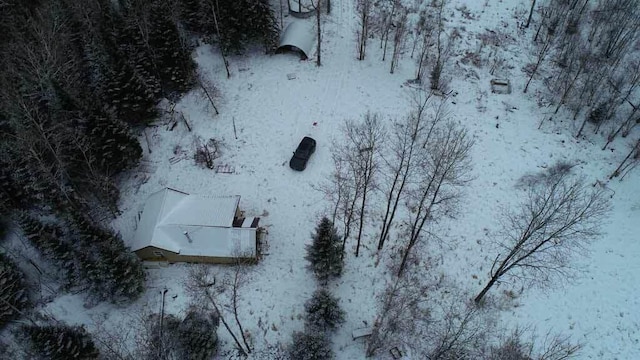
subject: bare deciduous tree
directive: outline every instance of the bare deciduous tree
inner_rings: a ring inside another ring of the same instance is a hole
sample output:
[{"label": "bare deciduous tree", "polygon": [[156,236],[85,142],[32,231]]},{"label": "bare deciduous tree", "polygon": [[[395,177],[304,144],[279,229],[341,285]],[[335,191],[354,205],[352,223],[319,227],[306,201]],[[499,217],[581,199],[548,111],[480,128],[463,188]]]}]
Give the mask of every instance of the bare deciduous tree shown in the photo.
[{"label": "bare deciduous tree", "polygon": [[334,212],[336,219],[340,219],[343,225],[342,257],[345,253],[346,243],[351,233],[356,216],[356,205],[361,196],[362,187],[358,169],[351,153],[339,145],[334,145],[334,152],[333,156],[335,167],[335,171],[331,179],[334,191],[339,191],[340,195],[339,198],[336,193],[333,193],[335,202]]},{"label": "bare deciduous tree", "polygon": [[222,33],[225,29],[221,30],[220,25],[218,19],[219,8],[218,4],[218,0],[203,0],[205,5],[211,13],[214,24],[216,34],[218,38],[220,45],[219,47],[221,54],[222,59],[225,66],[226,73],[228,78],[232,77],[231,76],[229,65],[226,54],[226,50],[225,50],[221,40],[223,35]]},{"label": "bare deciduous tree", "polygon": [[552,167],[548,173],[541,175],[537,181],[529,182],[526,186],[526,200],[515,210],[504,214],[500,236],[504,240],[497,244],[501,251],[496,257],[490,272],[490,278],[487,284],[475,298],[475,303],[479,303],[491,288],[506,277],[531,281],[538,284],[546,284],[553,276],[565,279],[570,275],[571,265],[569,261],[572,256],[583,251],[585,245],[600,234],[600,226],[609,209],[609,205],[601,189],[588,190],[581,179],[574,179],[568,171],[556,171],[558,167]]},{"label": "bare deciduous tree", "polygon": [[433,38],[434,28],[431,22],[433,17],[430,13],[423,13],[420,18],[416,26],[414,33],[414,50],[418,42],[420,43],[420,48],[417,61],[415,82],[421,83],[427,64],[429,50],[433,45]]},{"label": "bare deciduous tree", "polygon": [[609,179],[613,179],[615,177],[622,175],[620,180],[622,180],[627,173],[637,166],[640,161],[640,137],[637,142],[632,146],[630,151],[616,169],[609,177]]},{"label": "bare deciduous tree", "polygon": [[369,32],[371,11],[371,0],[358,0],[357,4],[358,10],[358,16],[360,24],[360,27],[357,33],[358,45],[358,60],[365,60],[367,40],[369,36]]},{"label": "bare deciduous tree", "polygon": [[499,345],[491,347],[483,359],[490,360],[528,360],[532,359],[549,360],[564,360],[572,358],[576,356],[582,347],[581,344],[572,342],[568,336],[547,332],[544,337],[540,340],[535,335],[535,329],[528,329],[516,328],[507,336],[499,340]]},{"label": "bare deciduous tree", "polygon": [[426,332],[426,339],[432,345],[427,351],[426,358],[430,360],[467,359],[478,358],[482,349],[486,344],[490,335],[489,327],[492,327],[491,319],[487,318],[485,313],[477,308],[465,303],[461,303],[457,298],[445,300],[438,310],[439,315]]},{"label": "bare deciduous tree", "polygon": [[395,122],[393,129],[393,134],[389,143],[388,156],[382,158],[387,170],[383,172],[386,176],[386,183],[387,189],[383,191],[387,200],[383,222],[378,243],[378,250],[382,249],[392,227],[400,201],[405,194],[406,187],[416,170],[419,161],[424,152],[423,144],[429,141],[430,136],[443,118],[444,100],[436,107],[436,111],[428,117],[425,113],[433,94],[429,92],[423,97],[423,92],[420,90],[415,93],[413,100],[416,110],[406,116],[403,122]]},{"label": "bare deciduous tree", "polygon": [[[316,16],[316,29],[317,33],[316,35],[317,39],[316,46],[316,64],[318,67],[321,66],[321,48],[322,38],[321,17],[321,13],[322,0],[316,0],[315,3],[311,1],[312,6],[315,10]],[[329,13],[330,5],[330,1],[327,5],[327,10]],[[300,4],[303,1],[299,1]]]},{"label": "bare deciduous tree", "polygon": [[444,11],[449,0],[439,0],[439,3],[436,3],[436,16],[437,22],[435,42],[436,57],[430,74],[431,86],[430,84],[432,90],[443,90],[442,86],[441,77],[445,66],[449,58],[454,42],[459,35],[455,29],[449,34],[446,33],[444,23]]},{"label": "bare deciduous tree", "polygon": [[[420,276],[416,274],[407,272],[402,277],[394,277],[387,285],[384,291],[379,296],[380,308],[372,327],[372,333],[367,343],[366,356],[371,357],[378,351],[395,343],[401,342],[403,338],[409,337],[415,333],[416,319],[427,322],[430,317],[430,313],[427,304],[427,295],[431,293],[432,284],[426,281],[424,276]],[[396,271],[397,264],[390,264],[391,270]]]},{"label": "bare deciduous tree", "polygon": [[190,269],[186,288],[188,292],[193,298],[196,303],[205,304],[212,309],[221,321],[227,331],[233,339],[237,349],[244,357],[251,351],[243,346],[238,337],[224,317],[223,310],[217,298],[214,287],[216,284],[216,277],[211,271],[211,267],[204,265],[200,265]]},{"label": "bare deciduous tree", "polygon": [[362,235],[367,207],[367,197],[372,189],[375,185],[375,178],[379,172],[380,162],[380,152],[386,135],[379,114],[366,113],[362,122],[347,121],[344,127],[344,131],[347,141],[346,149],[350,154],[347,158],[351,163],[348,165],[355,170],[354,175],[359,178],[356,181],[360,188],[360,207],[358,215],[359,224],[358,229],[357,242],[355,255],[358,256],[360,248]]},{"label": "bare deciduous tree", "polygon": [[523,93],[527,92],[531,81],[536,74],[540,66],[552,48],[551,44],[554,38],[553,33],[547,32],[542,41],[538,46],[538,49],[536,57],[536,62],[532,64],[530,69],[528,69],[529,73],[529,78],[524,88]]},{"label": "bare deciduous tree", "polygon": [[407,32],[407,11],[403,8],[399,10],[400,14],[396,22],[394,35],[393,40],[393,49],[390,66],[390,73],[394,73],[396,67],[405,41],[405,37]]},{"label": "bare deciduous tree", "polygon": [[465,129],[452,122],[448,122],[445,126],[439,129],[435,129],[433,134],[424,145],[426,155],[420,166],[421,171],[418,175],[417,184],[415,188],[411,190],[411,199],[407,202],[412,214],[407,235],[407,239],[398,273],[399,277],[405,268],[409,254],[421,238],[424,229],[428,222],[437,221],[439,216],[451,215],[455,208],[456,201],[461,195],[460,188],[471,180],[469,174],[471,169],[470,154],[473,143]]}]

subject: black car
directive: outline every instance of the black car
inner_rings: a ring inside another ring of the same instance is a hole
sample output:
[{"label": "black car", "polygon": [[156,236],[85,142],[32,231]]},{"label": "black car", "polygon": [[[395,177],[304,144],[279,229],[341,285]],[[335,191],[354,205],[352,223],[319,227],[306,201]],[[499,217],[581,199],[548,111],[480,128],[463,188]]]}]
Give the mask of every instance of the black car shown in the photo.
[{"label": "black car", "polygon": [[308,137],[304,137],[293,154],[293,156],[289,163],[290,166],[293,170],[302,171],[306,168],[307,163],[310,157],[315,151],[316,145],[316,141],[312,138]]}]

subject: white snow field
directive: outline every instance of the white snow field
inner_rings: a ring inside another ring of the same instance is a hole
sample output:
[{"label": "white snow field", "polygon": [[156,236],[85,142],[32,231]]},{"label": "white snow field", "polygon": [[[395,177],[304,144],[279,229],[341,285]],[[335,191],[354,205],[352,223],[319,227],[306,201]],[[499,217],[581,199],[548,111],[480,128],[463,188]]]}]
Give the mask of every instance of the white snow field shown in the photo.
[{"label": "white snow field", "polygon": [[[111,223],[129,245],[133,239],[136,218],[149,195],[167,186],[190,193],[214,196],[241,195],[241,206],[248,216],[261,216],[261,224],[268,229],[269,254],[253,267],[241,291],[241,319],[256,349],[289,344],[292,332],[303,328],[304,303],[316,288],[315,279],[305,268],[305,246],[322,215],[328,214],[329,203],[316,188],[332,170],[331,147],[346,119],[359,119],[367,110],[382,115],[390,125],[392,119],[398,119],[410,112],[412,88],[405,82],[415,77],[415,62],[408,46],[394,74],[389,74],[389,60],[382,62],[378,39],[370,40],[365,61],[356,60],[356,14],[352,0],[332,0],[332,13],[324,19],[321,68],[315,66],[315,55],[301,62],[296,54],[264,55],[259,51],[229,58],[231,76],[228,80],[217,49],[202,45],[193,53],[200,68],[219,90],[215,102],[221,114],[216,115],[202,93],[196,89],[178,101],[175,110],[183,113],[194,130],[190,133],[182,123],[169,132],[164,118],[147,130],[149,149],[144,135],[140,139],[145,151],[143,164],[122,178],[121,216]],[[633,136],[613,142],[614,151],[600,151],[604,138],[588,129],[585,139],[574,139],[575,124],[561,111],[554,121],[538,126],[549,109],[538,105],[543,84],[535,78],[527,94],[522,93],[526,77],[521,68],[533,60],[530,50],[532,30],[520,34],[516,23],[523,20],[530,2],[522,0],[453,0],[446,15],[448,28],[457,27],[462,37],[447,73],[451,78],[450,117],[462,123],[474,137],[473,175],[455,219],[443,221],[441,238],[448,246],[434,246],[429,255],[442,258],[438,270],[473,295],[483,287],[495,253],[482,246],[497,228],[501,208],[519,201],[514,184],[525,173],[540,170],[562,159],[578,165],[574,168],[592,184],[601,181],[610,191],[613,209],[603,228],[604,235],[590,246],[588,256],[575,258],[575,266],[584,268],[575,281],[542,290],[513,288],[516,295],[499,314],[506,327],[534,327],[539,333],[560,332],[585,345],[579,359],[640,359],[640,170],[631,173],[622,181],[607,179],[624,155]],[[374,257],[380,220],[373,213],[366,227],[363,252],[356,259],[352,241],[347,244],[346,270],[333,289],[347,315],[346,321],[332,339],[337,359],[364,359],[364,340],[352,340],[352,331],[372,324],[376,314],[377,296],[391,274]],[[62,320],[86,325],[88,329],[122,326],[143,311],[159,312],[162,290],[167,287],[166,312],[180,314],[190,301],[183,284],[191,265],[177,264],[148,271],[147,291],[139,301],[125,308],[104,304],[85,309],[82,294],[59,296],[43,310]],[[504,58],[506,66],[492,77],[487,61],[479,68],[459,62],[465,50],[478,50],[477,35],[491,28],[508,36],[491,56]],[[218,139],[224,144],[218,165],[229,165],[232,174],[196,167],[191,156],[195,136]],[[312,136],[319,144],[305,171],[296,173],[287,166],[291,154],[303,136]],[[512,94],[491,94],[489,81],[496,76],[511,79]],[[228,357],[234,348],[230,337],[221,326],[218,333],[221,340],[220,359]],[[181,161],[170,160],[178,146],[188,153]],[[491,289],[490,296],[500,300],[508,286]],[[472,18],[463,17],[459,7],[466,6]],[[382,197],[377,195],[375,209],[383,207]],[[229,267],[213,266],[222,273],[231,271]],[[267,355],[256,353],[249,358],[261,359]],[[379,359],[389,358],[388,352],[378,354]]]}]

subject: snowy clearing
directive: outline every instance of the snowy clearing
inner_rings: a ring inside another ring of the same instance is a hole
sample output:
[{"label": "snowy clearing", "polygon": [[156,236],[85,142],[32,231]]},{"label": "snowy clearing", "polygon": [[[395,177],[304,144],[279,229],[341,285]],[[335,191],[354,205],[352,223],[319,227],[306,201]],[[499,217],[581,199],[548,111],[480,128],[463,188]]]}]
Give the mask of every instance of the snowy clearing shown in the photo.
[{"label": "snowy clearing", "polygon": [[[144,136],[139,139],[145,150],[144,164],[122,178],[121,215],[112,225],[130,246],[135,232],[135,220],[149,195],[167,186],[190,193],[217,196],[240,195],[247,214],[261,216],[261,224],[268,229],[269,254],[250,270],[249,277],[241,291],[242,321],[257,349],[290,343],[292,331],[303,329],[303,304],[315,289],[315,280],[305,268],[305,245],[321,216],[327,214],[329,205],[317,187],[332,170],[331,148],[345,119],[359,119],[367,111],[381,114],[387,122],[408,114],[413,88],[404,82],[414,77],[415,65],[407,50],[394,74],[388,72],[389,63],[380,61],[379,40],[372,39],[366,61],[356,61],[355,16],[352,1],[334,1],[332,13],[324,20],[322,66],[316,68],[313,57],[301,62],[296,54],[264,55],[260,52],[229,58],[232,76],[228,80],[217,50],[203,45],[193,53],[200,67],[219,89],[217,117],[203,94],[196,89],[184,96],[174,109],[190,121],[191,132],[181,123],[171,132],[161,119],[147,131],[150,153]],[[526,78],[520,69],[532,59],[525,47],[517,45],[525,35],[519,34],[513,13],[525,9],[529,2],[493,0],[468,2],[461,0],[452,2],[450,10],[465,4],[475,19],[469,20],[453,9],[448,15],[450,26],[459,26],[462,37],[461,49],[477,47],[476,35],[488,28],[498,28],[517,40],[498,50],[509,65],[498,77],[511,80],[512,94],[491,94],[489,70],[459,63],[452,66],[449,105],[450,116],[468,128],[475,141],[473,152],[473,180],[467,189],[457,218],[441,223],[443,245],[433,246],[428,255],[441,260],[437,269],[472,295],[484,286],[494,253],[482,246],[498,227],[496,220],[502,208],[516,203],[516,181],[523,175],[565,160],[579,165],[575,169],[586,177],[588,183],[603,182],[611,193],[614,209],[603,229],[605,235],[591,246],[589,257],[577,260],[584,269],[576,281],[546,290],[497,287],[490,295],[495,298],[506,298],[502,290],[513,290],[516,294],[501,311],[501,319],[512,326],[534,326],[541,334],[553,329],[586,344],[579,359],[640,359],[640,281],[640,241],[640,171],[631,172],[622,182],[606,180],[626,151],[601,151],[601,136],[586,135],[592,140],[575,140],[571,120],[544,124],[540,130],[536,129],[548,110],[537,105],[539,81],[534,81],[528,94],[521,94]],[[346,269],[334,290],[347,314],[346,321],[332,339],[337,359],[364,359],[364,339],[352,340],[353,331],[371,326],[376,314],[377,297],[389,275],[382,264],[376,266],[375,249],[380,221],[368,221],[362,256],[354,258],[351,242],[347,244]],[[159,311],[162,289],[167,288],[166,312],[182,313],[190,300],[183,287],[190,265],[180,264],[148,270],[147,292],[140,300],[124,309],[105,304],[83,309],[81,295],[66,295],[58,297],[43,310],[61,320],[85,325],[92,331],[97,324],[116,327],[142,311]],[[171,161],[180,147],[190,153],[196,135],[204,139],[214,138],[222,142],[222,155],[215,163],[234,169],[228,173],[198,168],[190,156]],[[291,154],[303,136],[313,137],[319,144],[305,171],[296,173],[287,166]],[[228,334],[220,329],[221,355],[228,354],[233,346]],[[612,148],[626,149],[625,139],[617,139]],[[231,271],[219,265],[221,273]],[[290,81],[286,74],[296,74]]]}]

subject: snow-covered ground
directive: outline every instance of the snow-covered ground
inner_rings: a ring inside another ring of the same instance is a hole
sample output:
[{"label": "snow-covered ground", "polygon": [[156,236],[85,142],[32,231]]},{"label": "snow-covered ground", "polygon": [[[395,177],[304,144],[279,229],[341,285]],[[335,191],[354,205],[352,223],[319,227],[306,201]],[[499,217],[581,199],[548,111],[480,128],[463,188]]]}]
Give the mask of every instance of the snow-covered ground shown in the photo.
[{"label": "snow-covered ground", "polygon": [[[314,278],[305,268],[304,252],[315,226],[329,205],[316,188],[332,170],[331,147],[345,119],[358,119],[367,111],[378,113],[390,120],[408,114],[412,89],[404,83],[415,76],[415,64],[407,51],[394,75],[388,72],[389,61],[382,62],[378,39],[370,41],[366,61],[356,61],[356,15],[351,0],[333,1],[331,14],[325,20],[321,68],[316,67],[313,58],[301,62],[295,54],[267,56],[260,53],[230,58],[232,76],[228,80],[217,50],[205,45],[194,51],[199,66],[220,91],[216,102],[221,114],[216,116],[202,93],[194,90],[175,105],[186,117],[194,131],[190,132],[180,123],[172,132],[160,121],[147,131],[150,153],[144,137],[140,138],[145,150],[144,165],[127,175],[122,182],[121,216],[112,223],[127,243],[133,236],[136,217],[148,195],[166,186],[196,194],[241,195],[241,205],[249,216],[261,216],[269,232],[270,254],[250,270],[248,281],[241,290],[244,327],[251,333],[256,348],[288,343],[292,332],[303,328],[303,305],[315,288]],[[443,262],[440,270],[472,292],[479,290],[485,281],[494,254],[483,247],[489,233],[498,229],[497,218],[502,207],[516,202],[514,184],[525,172],[536,171],[562,159],[578,164],[577,169],[590,182],[603,181],[612,193],[613,211],[603,228],[605,235],[591,246],[589,257],[576,260],[584,269],[577,281],[543,291],[527,288],[501,315],[506,324],[535,327],[542,332],[550,330],[567,334],[586,345],[579,359],[640,359],[640,287],[640,241],[640,172],[631,173],[622,181],[605,181],[627,149],[623,140],[614,144],[615,151],[599,151],[603,139],[588,133],[590,140],[575,140],[571,121],[548,123],[537,129],[546,109],[537,104],[539,82],[534,81],[528,94],[521,94],[526,79],[520,68],[532,59],[528,52],[529,35],[518,34],[514,12],[527,10],[528,1],[486,0],[455,0],[447,14],[450,26],[458,26],[462,37],[458,52],[478,50],[477,34],[493,28],[514,38],[513,42],[505,41],[493,56],[503,56],[507,65],[497,75],[511,79],[513,91],[510,95],[491,94],[489,68],[451,63],[450,116],[466,126],[474,137],[473,176],[456,219],[446,222],[446,239],[455,245],[440,249]],[[350,247],[346,259],[346,270],[334,290],[348,316],[333,340],[338,359],[364,359],[364,343],[351,340],[351,331],[375,319],[376,295],[384,286],[385,266],[376,266],[372,256],[378,223],[369,225],[363,255],[356,259]],[[179,314],[190,300],[183,287],[189,265],[172,265],[166,268],[148,270],[148,290],[140,300],[124,309],[105,304],[83,309],[81,295],[63,295],[47,306],[46,311],[67,322],[86,324],[91,331],[97,323],[118,324],[142,310],[159,311],[161,289],[168,288],[166,311]],[[221,139],[224,145],[219,163],[234,168],[232,175],[195,167],[191,156],[176,163],[169,162],[178,146],[192,154],[194,137]],[[318,147],[305,172],[295,172],[288,168],[289,156],[304,135],[317,139]],[[224,350],[232,349],[228,335],[221,329]],[[473,19],[466,18],[455,9],[465,4]],[[493,296],[502,296],[502,288],[492,289]],[[286,74],[296,74],[290,81]]]}]

